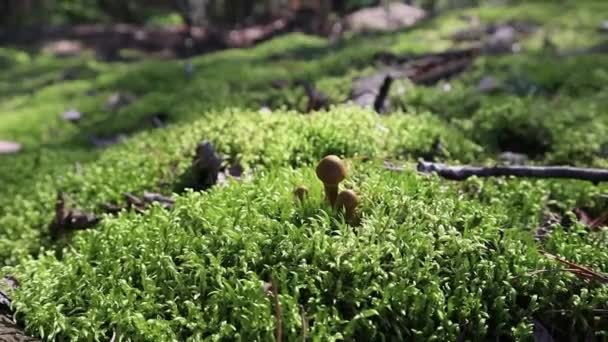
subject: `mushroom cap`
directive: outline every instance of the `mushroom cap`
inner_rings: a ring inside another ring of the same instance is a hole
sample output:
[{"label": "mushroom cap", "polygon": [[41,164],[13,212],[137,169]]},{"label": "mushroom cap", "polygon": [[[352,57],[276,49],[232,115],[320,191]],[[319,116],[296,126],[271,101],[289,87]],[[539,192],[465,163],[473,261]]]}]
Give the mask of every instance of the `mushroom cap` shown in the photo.
[{"label": "mushroom cap", "polygon": [[344,164],[340,158],[334,155],[328,155],[321,160],[317,166],[316,173],[319,179],[325,184],[336,185],[342,181],[346,176],[346,168]]},{"label": "mushroom cap", "polygon": [[339,208],[343,207],[349,210],[351,210],[357,207],[359,200],[357,195],[353,190],[347,189],[342,191],[338,194],[338,196],[336,202],[336,206]]}]

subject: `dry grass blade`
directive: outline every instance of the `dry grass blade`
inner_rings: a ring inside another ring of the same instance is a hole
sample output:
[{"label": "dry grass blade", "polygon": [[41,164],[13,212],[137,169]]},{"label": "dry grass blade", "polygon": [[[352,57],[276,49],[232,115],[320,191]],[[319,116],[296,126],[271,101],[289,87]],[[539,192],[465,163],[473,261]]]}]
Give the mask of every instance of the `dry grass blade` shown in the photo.
[{"label": "dry grass blade", "polygon": [[564,269],[576,275],[577,277],[589,280],[594,280],[599,282],[608,284],[608,276],[594,271],[590,269],[567,260],[552,254],[542,251],[541,252],[542,254],[551,258],[570,267],[570,268]]}]

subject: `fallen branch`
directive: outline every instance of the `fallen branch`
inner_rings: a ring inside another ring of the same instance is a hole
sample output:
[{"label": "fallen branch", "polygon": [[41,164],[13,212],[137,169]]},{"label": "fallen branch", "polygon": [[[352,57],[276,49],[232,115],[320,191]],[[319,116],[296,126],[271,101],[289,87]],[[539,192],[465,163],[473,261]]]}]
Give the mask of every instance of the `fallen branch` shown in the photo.
[{"label": "fallen branch", "polygon": [[385,111],[388,107],[387,103],[387,98],[389,94],[390,87],[394,79],[389,75],[387,75],[384,80],[374,101],[374,108],[377,113],[381,113]]},{"label": "fallen branch", "polygon": [[502,166],[480,167],[464,165],[465,166],[451,166],[439,163],[427,162],[420,160],[417,166],[417,171],[424,173],[435,173],[444,178],[454,180],[463,180],[473,176],[482,177],[490,177],[509,176],[539,178],[563,178],[585,180],[593,182],[595,184],[608,181],[608,169],[581,168],[565,166],[523,166],[519,165],[509,166]]}]

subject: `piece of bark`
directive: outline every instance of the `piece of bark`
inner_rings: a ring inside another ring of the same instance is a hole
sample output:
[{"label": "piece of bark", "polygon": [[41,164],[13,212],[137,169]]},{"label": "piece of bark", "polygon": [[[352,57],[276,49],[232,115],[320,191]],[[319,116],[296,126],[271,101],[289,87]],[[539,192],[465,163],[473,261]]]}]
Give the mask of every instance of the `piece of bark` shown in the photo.
[{"label": "piece of bark", "polygon": [[581,168],[565,166],[499,166],[481,167],[465,165],[461,166],[453,166],[437,163],[427,162],[420,160],[417,166],[417,171],[423,173],[435,173],[444,178],[454,180],[463,180],[473,176],[482,177],[493,177],[508,176],[538,178],[559,178],[585,180],[595,183],[608,181],[608,169]]},{"label": "piece of bark", "polygon": [[149,205],[153,203],[159,203],[163,208],[168,209],[172,209],[175,203],[175,201],[173,198],[162,195],[162,194],[150,192],[145,191],[143,195],[143,200]]},{"label": "piece of bark", "polygon": [[303,82],[302,85],[305,91],[308,101],[307,105],[306,112],[316,111],[328,108],[330,103],[328,96],[316,88],[312,83],[308,82]]},{"label": "piece of bark", "polygon": [[198,144],[194,158],[192,162],[192,170],[197,187],[200,188],[205,189],[216,184],[218,180],[218,174],[220,173],[223,162],[223,158],[216,152],[212,143],[208,141],[203,141]]},{"label": "piece of bark", "polygon": [[67,196],[61,190],[57,195],[55,207],[55,216],[49,226],[49,232],[52,239],[57,239],[75,230],[82,230],[90,228],[98,224],[102,220],[93,213],[87,213],[67,206]]},{"label": "piece of bark", "polygon": [[[451,50],[440,53],[435,53],[417,56],[400,56],[388,53],[382,53],[375,56],[376,59],[380,59],[382,63],[390,65],[371,75],[354,79],[350,100],[361,107],[378,109],[379,101],[384,94],[382,94],[384,87],[387,90],[393,80],[402,79],[408,79],[417,84],[429,85],[458,74],[467,69],[481,52],[480,48],[472,48],[460,50]],[[385,104],[384,112],[388,110],[388,104]]]},{"label": "piece of bark", "polygon": [[389,75],[387,75],[384,80],[374,101],[374,110],[378,113],[383,113],[389,110],[388,95],[389,95],[390,87],[394,79]]},{"label": "piece of bark", "polygon": [[145,121],[149,122],[150,124],[156,128],[162,128],[166,126],[169,118],[169,114],[161,111],[162,112],[157,112],[149,114],[145,116]]}]

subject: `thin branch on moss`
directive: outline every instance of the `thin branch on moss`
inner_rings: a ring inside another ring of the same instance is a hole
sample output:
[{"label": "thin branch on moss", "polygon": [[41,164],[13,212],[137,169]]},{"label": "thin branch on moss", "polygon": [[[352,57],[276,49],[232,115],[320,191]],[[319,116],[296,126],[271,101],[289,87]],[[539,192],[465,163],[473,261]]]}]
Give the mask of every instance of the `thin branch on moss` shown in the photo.
[{"label": "thin branch on moss", "polygon": [[567,260],[552,254],[542,251],[541,250],[541,254],[542,254],[548,257],[568,266],[574,270],[569,271],[581,279],[594,280],[604,284],[608,283],[608,276],[597,272],[590,269]]},{"label": "thin branch on moss", "polygon": [[304,307],[305,306],[300,305],[300,311],[302,323],[302,342],[306,342],[307,338],[308,326],[308,320],[306,311]]},{"label": "thin branch on moss", "polygon": [[454,180],[463,180],[473,176],[482,177],[491,177],[508,176],[538,178],[563,178],[585,180],[595,183],[604,182],[608,181],[608,169],[581,168],[565,166],[522,166],[518,165],[512,166],[501,166],[481,167],[465,165],[459,166],[453,166],[437,163],[427,162],[420,160],[417,166],[417,171],[423,173],[435,173],[444,178]]},{"label": "thin branch on moss", "polygon": [[274,301],[274,311],[276,323],[276,327],[275,336],[277,342],[282,342],[282,313],[280,301],[278,291],[278,287],[274,279],[272,276],[269,283],[270,287],[271,295]]}]

